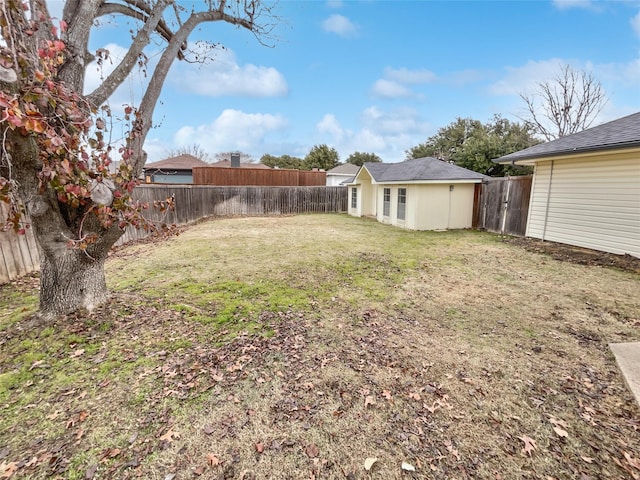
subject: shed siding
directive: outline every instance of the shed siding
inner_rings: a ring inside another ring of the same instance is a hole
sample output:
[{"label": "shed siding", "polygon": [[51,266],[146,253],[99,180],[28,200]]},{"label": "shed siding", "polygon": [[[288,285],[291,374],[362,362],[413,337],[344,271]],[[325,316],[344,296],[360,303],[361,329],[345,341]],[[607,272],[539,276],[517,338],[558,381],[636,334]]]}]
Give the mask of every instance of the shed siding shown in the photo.
[{"label": "shed siding", "polygon": [[629,254],[640,257],[640,158],[637,153],[608,156],[604,159],[560,159],[536,163],[526,236],[619,254]]}]

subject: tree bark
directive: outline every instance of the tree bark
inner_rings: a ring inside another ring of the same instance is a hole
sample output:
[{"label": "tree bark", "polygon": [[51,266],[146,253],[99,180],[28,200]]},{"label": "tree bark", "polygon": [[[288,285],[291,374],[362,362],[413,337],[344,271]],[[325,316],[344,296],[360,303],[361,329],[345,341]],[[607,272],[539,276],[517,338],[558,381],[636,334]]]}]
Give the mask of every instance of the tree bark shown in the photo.
[{"label": "tree bark", "polygon": [[[29,16],[25,14],[22,0],[0,0],[4,7],[0,9],[0,52],[4,60],[0,68],[0,86],[2,93],[9,94],[3,101],[6,106],[15,98],[20,98],[23,110],[14,115],[12,127],[3,125],[3,147],[0,152],[0,179],[10,184],[25,205],[40,247],[41,258],[40,291],[40,316],[49,319],[81,309],[90,310],[108,300],[104,266],[109,250],[124,232],[119,226],[129,211],[121,205],[114,208],[115,215],[103,223],[95,214],[105,214],[99,208],[117,203],[101,203],[92,195],[88,198],[86,188],[104,176],[103,169],[87,177],[75,171],[76,178],[67,178],[67,171],[78,158],[81,142],[61,141],[68,151],[60,153],[49,136],[53,132],[68,140],[68,126],[72,125],[72,140],[81,139],[82,114],[89,118],[91,108],[98,109],[133,70],[155,32],[167,43],[133,121],[131,134],[127,141],[127,155],[121,159],[133,168],[133,179],[139,174],[146,159],[143,146],[152,122],[153,112],[171,65],[176,58],[182,59],[189,35],[199,25],[206,22],[222,22],[246,29],[258,37],[269,33],[271,27],[255,23],[261,12],[269,14],[271,8],[262,6],[262,0],[244,0],[228,5],[226,1],[202,2],[201,10],[181,10],[175,0],[159,0],[155,2],[88,0],[68,0],[65,4],[59,37],[64,41],[65,51],[58,64],[47,60],[57,59],[61,51],[55,41],[58,36],[44,0],[31,0]],[[82,95],[86,68],[93,57],[87,50],[90,33],[96,19],[110,13],[132,18],[140,23],[124,58],[94,92]],[[65,107],[69,89],[87,102],[74,101],[84,112]],[[32,114],[37,121],[41,113],[47,128],[35,129],[36,122],[27,129],[26,117]],[[174,13],[177,31],[171,32],[164,14]],[[48,91],[54,98],[40,103],[34,96]],[[82,198],[74,197],[74,187],[85,188]],[[49,82],[68,87],[60,90],[51,88]],[[43,83],[45,72],[53,77]]]}]

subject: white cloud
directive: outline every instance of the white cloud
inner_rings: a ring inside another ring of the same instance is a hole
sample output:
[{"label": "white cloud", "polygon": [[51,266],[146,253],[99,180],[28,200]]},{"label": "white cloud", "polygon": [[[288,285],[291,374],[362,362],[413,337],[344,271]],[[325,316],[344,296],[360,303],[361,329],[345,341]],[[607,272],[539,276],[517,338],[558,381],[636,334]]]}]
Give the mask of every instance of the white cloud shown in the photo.
[{"label": "white cloud", "polygon": [[359,27],[348,19],[347,17],[338,14],[334,14],[323,21],[322,26],[326,32],[335,33],[344,38],[351,37],[357,34]]},{"label": "white cloud", "polygon": [[639,12],[630,20],[633,29],[636,35],[636,36],[640,37],[640,12]]},{"label": "white cloud", "polygon": [[357,151],[377,154],[386,162],[396,162],[404,159],[404,151],[425,140],[430,128],[428,124],[420,119],[418,112],[410,108],[403,108],[387,112],[373,106],[364,110],[360,116],[361,127],[357,132],[344,128],[333,114],[326,114],[316,125],[321,140],[337,149],[342,160],[346,160],[349,155]]},{"label": "white cloud", "polygon": [[423,95],[418,94],[405,85],[410,85],[430,83],[437,80],[437,74],[425,69],[412,70],[405,68],[394,69],[387,66],[384,72],[384,77],[375,81],[370,92],[376,97],[389,99],[408,98],[423,98]]},{"label": "white cloud", "polygon": [[186,146],[196,144],[200,145],[205,151],[214,152],[241,150],[253,154],[263,150],[266,135],[285,129],[288,123],[286,119],[280,115],[257,113],[247,113],[232,109],[226,109],[212,123],[195,127],[191,126],[182,127],[175,135],[175,146]]},{"label": "white cloud", "polygon": [[196,66],[189,64],[188,66],[182,65],[176,70],[172,76],[173,83],[177,84],[187,91],[206,96],[214,97],[230,95],[258,97],[286,96],[288,92],[288,85],[283,75],[276,68],[247,64],[242,66],[238,65],[235,53],[229,49],[215,51],[213,61],[206,64]]},{"label": "white cloud", "polygon": [[572,62],[556,58],[539,61],[529,61],[525,64],[519,67],[506,67],[506,75],[500,80],[489,87],[490,94],[498,95],[515,95],[536,88],[537,84],[543,82],[550,81],[559,74],[562,66]]},{"label": "white cloud", "polygon": [[556,8],[560,9],[579,8],[589,9],[594,8],[594,4],[593,4],[592,0],[553,0],[553,4]]},{"label": "white cloud", "polygon": [[364,110],[361,115],[361,119],[364,127],[384,136],[394,135],[411,134],[423,131],[428,127],[426,123],[421,121],[420,117],[417,111],[410,107],[404,107],[385,112],[374,105]]},{"label": "white cloud", "polygon": [[323,118],[316,124],[316,127],[320,133],[332,135],[337,142],[340,142],[344,138],[345,132],[333,114],[325,114]]},{"label": "white cloud", "polygon": [[327,3],[327,7],[331,8],[338,9],[342,8],[344,6],[344,2],[341,0],[328,0]]},{"label": "white cloud", "polygon": [[378,97],[391,99],[398,98],[407,98],[415,96],[415,93],[410,89],[394,81],[383,79],[378,79],[373,85],[371,90],[372,94]]},{"label": "white cloud", "polygon": [[431,71],[424,69],[414,70],[410,70],[406,68],[395,69],[387,67],[384,75],[387,79],[404,84],[416,84],[429,83],[434,81],[437,79],[437,75]]}]

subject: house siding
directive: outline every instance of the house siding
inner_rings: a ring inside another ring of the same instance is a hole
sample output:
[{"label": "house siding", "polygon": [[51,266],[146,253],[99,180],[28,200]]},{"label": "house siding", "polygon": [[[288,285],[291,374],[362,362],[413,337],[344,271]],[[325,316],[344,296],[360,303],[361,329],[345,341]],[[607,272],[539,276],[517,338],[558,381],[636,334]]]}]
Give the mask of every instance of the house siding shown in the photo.
[{"label": "house siding", "polygon": [[526,235],[531,237],[619,254],[628,254],[640,257],[640,153],[611,154],[598,158],[557,159],[536,163]]}]

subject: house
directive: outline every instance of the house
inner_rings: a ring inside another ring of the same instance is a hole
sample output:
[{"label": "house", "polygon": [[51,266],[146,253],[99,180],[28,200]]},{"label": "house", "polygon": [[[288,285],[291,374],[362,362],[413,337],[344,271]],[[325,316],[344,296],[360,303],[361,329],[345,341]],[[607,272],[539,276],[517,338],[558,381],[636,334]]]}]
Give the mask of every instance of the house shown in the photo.
[{"label": "house", "polygon": [[472,224],[475,188],[486,176],[431,157],[426,157],[397,163],[366,163],[361,167],[352,181],[347,184],[349,188],[348,213],[354,216],[373,216],[380,222],[414,230],[433,230],[470,228]]},{"label": "house", "polygon": [[357,173],[360,167],[356,165],[350,163],[346,163],[337,166],[331,169],[326,172],[326,186],[339,186],[343,184],[343,182],[351,180]]},{"label": "house", "polygon": [[496,163],[508,163],[516,165],[534,165],[534,172],[526,231],[525,236],[618,254],[627,254],[640,257],[640,112],[595,127],[495,159]]},{"label": "house", "polygon": [[189,154],[183,154],[156,162],[146,164],[143,169],[144,181],[147,183],[162,183],[185,184],[193,184],[192,167],[205,166],[210,165],[205,162]]}]

